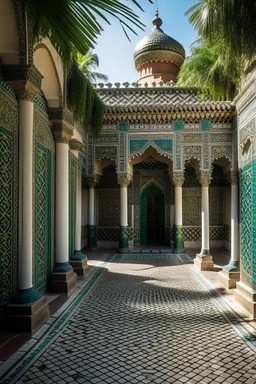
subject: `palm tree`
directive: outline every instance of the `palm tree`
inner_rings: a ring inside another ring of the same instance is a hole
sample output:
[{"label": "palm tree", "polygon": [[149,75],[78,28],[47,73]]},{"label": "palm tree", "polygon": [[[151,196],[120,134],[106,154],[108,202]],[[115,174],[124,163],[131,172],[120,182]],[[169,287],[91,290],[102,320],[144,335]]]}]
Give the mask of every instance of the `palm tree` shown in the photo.
[{"label": "palm tree", "polygon": [[[119,20],[126,35],[128,37],[127,30],[136,33],[135,28],[143,29],[144,25],[140,22],[139,17],[135,12],[122,1],[116,0],[48,0],[41,1],[28,0],[23,0],[28,16],[32,21],[34,26],[34,35],[36,39],[41,36],[48,37],[61,56],[64,61],[70,61],[70,54],[76,55],[79,51],[83,56],[93,47],[97,37],[103,30],[99,20],[102,20],[110,24],[107,15],[110,15]],[[137,0],[129,0],[141,10],[142,8]],[[152,0],[148,0],[151,4]]]},{"label": "palm tree", "polygon": [[92,52],[92,50],[89,50],[85,55],[81,55],[79,52],[77,56],[77,61],[80,69],[82,72],[90,82],[104,81],[108,81],[108,76],[99,72],[95,71],[95,68],[99,66],[99,58],[97,54]]},{"label": "palm tree", "polygon": [[178,85],[189,87],[196,87],[199,89],[201,96],[218,100],[233,100],[237,92],[239,86],[240,72],[240,66],[237,60],[231,63],[228,50],[224,51],[223,42],[219,41],[214,45],[210,44],[208,40],[200,39],[200,45],[193,46],[191,56],[186,61],[182,67],[178,77]]},{"label": "palm tree", "polygon": [[220,39],[223,41],[224,46],[228,47],[233,58],[241,57],[241,58],[245,57],[250,60],[255,57],[256,45],[256,0],[198,0],[196,4],[191,7],[186,13],[189,17],[191,23],[199,33],[201,35],[210,39],[212,43]]}]

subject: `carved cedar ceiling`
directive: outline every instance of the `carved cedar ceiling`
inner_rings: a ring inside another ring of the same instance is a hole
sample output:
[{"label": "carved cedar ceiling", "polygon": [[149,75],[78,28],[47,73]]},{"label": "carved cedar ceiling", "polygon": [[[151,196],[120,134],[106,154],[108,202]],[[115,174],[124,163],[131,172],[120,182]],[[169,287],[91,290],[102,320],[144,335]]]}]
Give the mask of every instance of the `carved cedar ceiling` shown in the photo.
[{"label": "carved cedar ceiling", "polygon": [[105,108],[104,123],[109,124],[113,124],[119,121],[128,121],[132,123],[148,123],[153,122],[168,123],[174,120],[182,120],[186,122],[196,122],[202,120],[206,120],[226,122],[231,122],[236,114],[235,106],[230,102],[223,101],[213,102],[200,99],[195,90],[193,89],[174,87],[157,87],[153,88],[102,88],[97,90],[100,97],[105,104]]}]

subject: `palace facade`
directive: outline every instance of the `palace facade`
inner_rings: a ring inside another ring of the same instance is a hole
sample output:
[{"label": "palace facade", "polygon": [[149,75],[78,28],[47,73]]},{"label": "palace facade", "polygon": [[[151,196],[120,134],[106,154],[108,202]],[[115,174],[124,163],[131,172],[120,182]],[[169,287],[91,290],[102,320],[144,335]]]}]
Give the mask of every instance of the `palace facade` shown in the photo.
[{"label": "palace facade", "polygon": [[256,257],[255,217],[255,117],[256,113],[255,72],[251,72],[244,81],[242,89],[234,103],[201,100],[195,90],[175,86],[178,72],[185,58],[185,51],[179,43],[163,32],[161,19],[156,15],[153,21],[153,31],[136,46],[134,58],[139,78],[135,83],[97,85],[96,90],[105,104],[104,125],[98,138],[76,121],[66,104],[66,77],[61,59],[49,41],[44,38],[37,46],[32,45],[30,22],[26,22],[21,2],[17,0],[2,0],[0,20],[0,145],[1,149],[0,194],[1,238],[0,251],[0,318],[16,327],[34,332],[48,317],[49,310],[43,294],[48,290],[72,294],[76,288],[77,274],[85,276],[87,259],[82,249],[92,250],[98,247],[115,248],[122,254],[136,247],[170,247],[170,252],[184,253],[186,248],[202,249],[195,257],[195,266],[201,270],[212,270],[214,263],[210,250],[215,247],[230,249],[230,262],[219,275],[219,280],[227,287],[235,287],[236,298],[255,317],[256,299],[255,261]]}]

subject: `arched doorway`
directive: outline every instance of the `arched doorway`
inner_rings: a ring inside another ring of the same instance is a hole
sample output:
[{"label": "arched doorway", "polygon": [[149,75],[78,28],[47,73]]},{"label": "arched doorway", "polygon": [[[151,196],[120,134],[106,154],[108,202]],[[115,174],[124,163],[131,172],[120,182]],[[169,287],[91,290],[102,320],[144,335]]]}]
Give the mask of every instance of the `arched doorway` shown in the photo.
[{"label": "arched doorway", "polygon": [[140,233],[140,245],[159,245],[164,243],[164,195],[158,187],[151,183],[144,191],[141,195]]}]

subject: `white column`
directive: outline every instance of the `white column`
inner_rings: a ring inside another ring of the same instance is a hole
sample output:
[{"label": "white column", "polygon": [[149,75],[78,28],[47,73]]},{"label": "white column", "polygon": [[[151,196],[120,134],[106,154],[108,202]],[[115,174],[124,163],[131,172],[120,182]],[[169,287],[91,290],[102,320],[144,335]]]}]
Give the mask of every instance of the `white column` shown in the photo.
[{"label": "white column", "polygon": [[81,249],[81,228],[82,222],[81,224],[82,206],[82,191],[81,174],[81,170],[80,166],[77,167],[76,178],[76,196],[75,203],[76,201],[75,220],[75,251],[80,251]]},{"label": "white column", "polygon": [[121,185],[120,188],[120,225],[121,227],[125,227],[128,226],[128,198],[127,189],[127,185]]},{"label": "white column", "polygon": [[204,255],[208,255],[210,254],[209,249],[210,249],[209,238],[209,186],[207,185],[202,185],[201,191],[202,195],[202,200],[201,205],[202,205],[201,209],[201,213],[202,237],[202,247],[201,254]]},{"label": "white column", "polygon": [[177,186],[176,184],[175,189],[175,225],[178,226],[182,226],[183,222],[182,224],[182,186]]},{"label": "white column", "polygon": [[184,240],[183,231],[182,224],[183,226],[182,207],[182,186],[184,182],[184,173],[179,171],[175,171],[174,173],[173,171],[173,183],[175,187],[175,197],[174,216],[175,231],[174,244],[175,252],[183,252],[184,248]]},{"label": "white column", "polygon": [[95,224],[95,191],[94,186],[90,185],[89,190],[89,225],[94,226]]},{"label": "white column", "polygon": [[238,218],[238,185],[232,183],[231,188],[231,262],[235,262],[235,263],[239,262],[239,239]]},{"label": "white column", "polygon": [[33,194],[32,190],[33,164],[33,102],[20,99],[19,102],[19,244],[18,267],[18,290],[24,290],[32,288],[32,269],[33,247],[32,241],[33,225],[32,208]]},{"label": "white column", "polygon": [[69,185],[68,181],[69,163],[69,148],[68,143],[64,142],[57,142],[56,145],[56,208],[56,253],[55,262],[58,264],[68,263],[69,259]]}]

